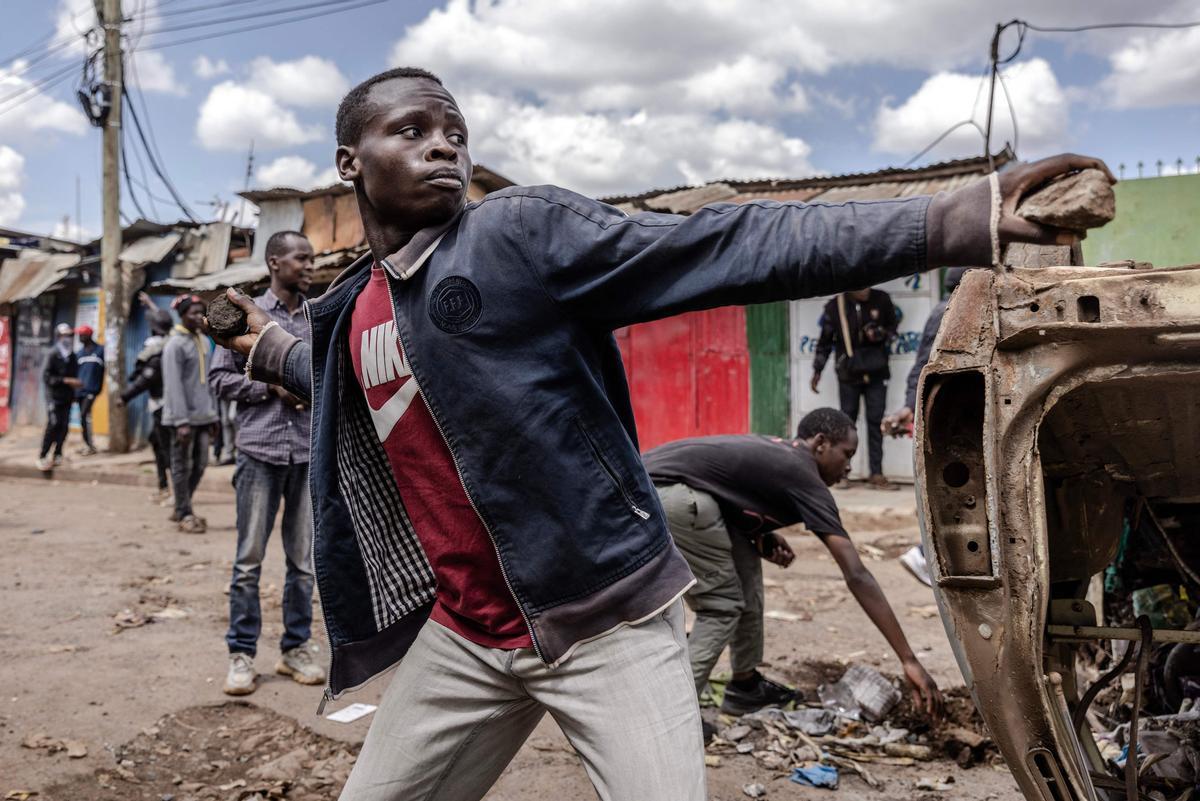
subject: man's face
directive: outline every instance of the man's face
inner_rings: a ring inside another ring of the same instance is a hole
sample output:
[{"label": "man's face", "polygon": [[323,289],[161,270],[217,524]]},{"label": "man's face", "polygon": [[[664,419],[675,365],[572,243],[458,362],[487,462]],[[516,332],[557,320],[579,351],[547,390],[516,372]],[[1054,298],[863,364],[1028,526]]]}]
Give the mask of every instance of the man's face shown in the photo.
[{"label": "man's face", "polygon": [[312,247],[307,238],[299,236],[291,236],[286,239],[287,249],[281,255],[269,257],[268,262],[269,268],[278,281],[287,289],[301,293],[307,293],[311,285],[314,266],[314,255]]},{"label": "man's face", "polygon": [[81,344],[85,346],[89,346],[93,344],[93,337],[89,334],[81,334],[79,338],[80,338]]},{"label": "man's face", "polygon": [[69,349],[73,343],[74,339],[73,335],[61,335],[56,338],[60,348]]},{"label": "man's face", "polygon": [[831,441],[823,434],[818,434],[814,443],[814,456],[821,479],[828,486],[832,486],[848,476],[852,459],[856,452],[858,445],[857,433],[852,429],[844,437],[837,441]]},{"label": "man's face", "polygon": [[202,324],[206,308],[204,304],[200,303],[191,303],[181,315],[181,324],[190,331],[195,331],[199,330]]},{"label": "man's face", "polygon": [[376,84],[370,89],[367,99],[369,109],[358,144],[338,148],[338,171],[344,180],[357,182],[381,221],[414,229],[440,224],[451,218],[463,205],[473,166],[467,148],[467,126],[453,98],[441,85],[429,80],[417,78],[398,78]]}]

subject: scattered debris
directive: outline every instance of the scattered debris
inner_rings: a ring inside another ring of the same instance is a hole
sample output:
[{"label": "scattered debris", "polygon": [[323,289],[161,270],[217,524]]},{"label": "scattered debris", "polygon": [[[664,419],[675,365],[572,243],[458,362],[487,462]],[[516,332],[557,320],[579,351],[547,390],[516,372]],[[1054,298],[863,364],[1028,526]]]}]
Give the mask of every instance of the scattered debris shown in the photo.
[{"label": "scattered debris", "polygon": [[864,719],[871,721],[881,721],[901,699],[900,691],[879,672],[868,666],[860,664],[852,664],[839,681],[831,685],[823,685],[818,690],[823,706],[839,715],[853,720]]},{"label": "scattered debris", "polygon": [[45,750],[49,754],[65,752],[69,758],[76,759],[86,757],[88,753],[87,746],[82,742],[75,740],[50,738],[46,733],[36,733],[26,737],[21,743],[22,747],[33,750]]},{"label": "scattered debris", "polygon": [[780,610],[767,610],[763,613],[765,618],[787,622],[804,622],[811,621],[813,618],[810,612],[795,612]]},{"label": "scattered debris", "polygon": [[751,798],[762,798],[766,796],[767,792],[765,786],[760,783],[755,783],[751,784],[747,784],[742,787],[742,793]]},{"label": "scattered debris", "polygon": [[353,703],[346,707],[326,715],[326,719],[332,721],[342,723],[350,723],[374,712],[378,707],[374,705],[361,703]]},{"label": "scattered debris", "polygon": [[837,768],[826,765],[814,765],[794,768],[791,775],[791,781],[802,785],[836,790],[838,786],[839,776]]},{"label": "scattered debris", "polygon": [[915,787],[917,790],[930,791],[945,791],[953,789],[955,780],[953,776],[947,776],[943,779],[938,779],[927,777],[922,777],[917,780]]},{"label": "scattered debris", "polygon": [[192,707],[164,716],[129,742],[113,750],[113,762],[94,772],[42,790],[45,798],[113,801],[177,799],[247,801],[319,801],[335,795],[344,784],[355,761],[350,746],[315,733],[287,717],[249,704],[232,702],[219,705]]},{"label": "scattered debris", "polygon": [[912,606],[907,607],[910,615],[918,616],[924,619],[932,619],[939,616],[939,611],[936,604],[928,604],[930,605]]},{"label": "scattered debris", "polygon": [[812,736],[820,736],[828,734],[836,726],[837,716],[831,710],[825,709],[800,708],[792,711],[784,712],[783,716],[788,725]]},{"label": "scattered debris", "polygon": [[705,766],[713,768],[720,767],[722,763],[721,756],[706,754],[704,758]]}]

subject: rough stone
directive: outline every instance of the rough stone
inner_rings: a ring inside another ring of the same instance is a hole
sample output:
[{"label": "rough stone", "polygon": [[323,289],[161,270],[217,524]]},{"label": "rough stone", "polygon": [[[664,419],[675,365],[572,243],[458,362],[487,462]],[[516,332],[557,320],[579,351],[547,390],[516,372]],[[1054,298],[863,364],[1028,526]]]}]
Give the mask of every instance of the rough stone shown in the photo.
[{"label": "rough stone", "polygon": [[206,312],[208,332],[217,339],[226,339],[244,334],[248,331],[248,327],[245,313],[224,295],[219,295],[209,303]]},{"label": "rough stone", "polygon": [[1100,227],[1115,218],[1115,196],[1111,185],[1103,172],[1096,169],[1087,169],[1053,182],[1025,197],[1018,207],[1018,214],[1031,221],[1056,227],[1079,231]]}]

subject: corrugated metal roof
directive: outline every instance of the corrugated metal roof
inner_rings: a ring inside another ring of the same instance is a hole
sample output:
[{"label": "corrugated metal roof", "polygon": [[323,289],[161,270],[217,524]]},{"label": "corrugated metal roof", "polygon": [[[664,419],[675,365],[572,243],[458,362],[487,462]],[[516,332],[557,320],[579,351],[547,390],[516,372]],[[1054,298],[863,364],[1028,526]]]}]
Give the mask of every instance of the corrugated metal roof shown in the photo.
[{"label": "corrugated metal roof", "polygon": [[119,260],[135,267],[162,262],[178,245],[181,239],[181,234],[173,232],[162,236],[148,236],[138,239],[121,251],[119,255]]},{"label": "corrugated metal roof", "polygon": [[[737,190],[739,197],[746,196],[780,199],[778,193],[809,189],[824,193],[835,187],[902,184],[944,179],[973,179],[988,172],[988,160],[983,156],[942,162],[915,168],[887,168],[873,172],[810,176],[802,178],[727,179],[713,183],[726,184]],[[604,202],[616,205],[631,204],[639,208],[646,207],[649,199],[699,188],[692,186],[678,186],[673,188],[656,189],[632,195],[620,195],[601,198]],[[1016,158],[1008,147],[992,157],[997,169]],[[929,193],[908,189],[889,196],[904,196]],[[815,194],[806,199],[816,198],[820,194]]]},{"label": "corrugated metal roof", "polygon": [[0,263],[0,303],[10,303],[39,296],[64,278],[69,270],[80,263],[82,257],[77,254],[62,254],[31,250],[25,250],[18,258],[7,259]]},{"label": "corrugated metal roof", "polygon": [[264,279],[270,274],[265,264],[248,262],[238,262],[219,271],[190,278],[172,278],[152,283],[152,288],[166,288],[198,292],[202,292],[255,283]]},{"label": "corrugated metal roof", "polygon": [[172,278],[186,279],[215,273],[225,269],[229,259],[229,252],[232,233],[232,224],[225,222],[217,222],[193,228],[186,233],[182,243],[183,257],[172,266]]}]

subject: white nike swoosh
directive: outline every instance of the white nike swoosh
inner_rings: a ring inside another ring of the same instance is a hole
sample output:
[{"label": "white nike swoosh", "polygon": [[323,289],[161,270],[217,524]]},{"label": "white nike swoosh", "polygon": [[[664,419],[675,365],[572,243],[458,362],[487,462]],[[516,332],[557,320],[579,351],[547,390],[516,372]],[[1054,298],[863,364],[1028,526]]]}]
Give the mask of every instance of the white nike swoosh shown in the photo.
[{"label": "white nike swoosh", "polygon": [[376,409],[368,402],[371,413],[372,420],[380,442],[386,441],[396,424],[408,409],[418,390],[416,379],[410,377],[380,408]]}]

